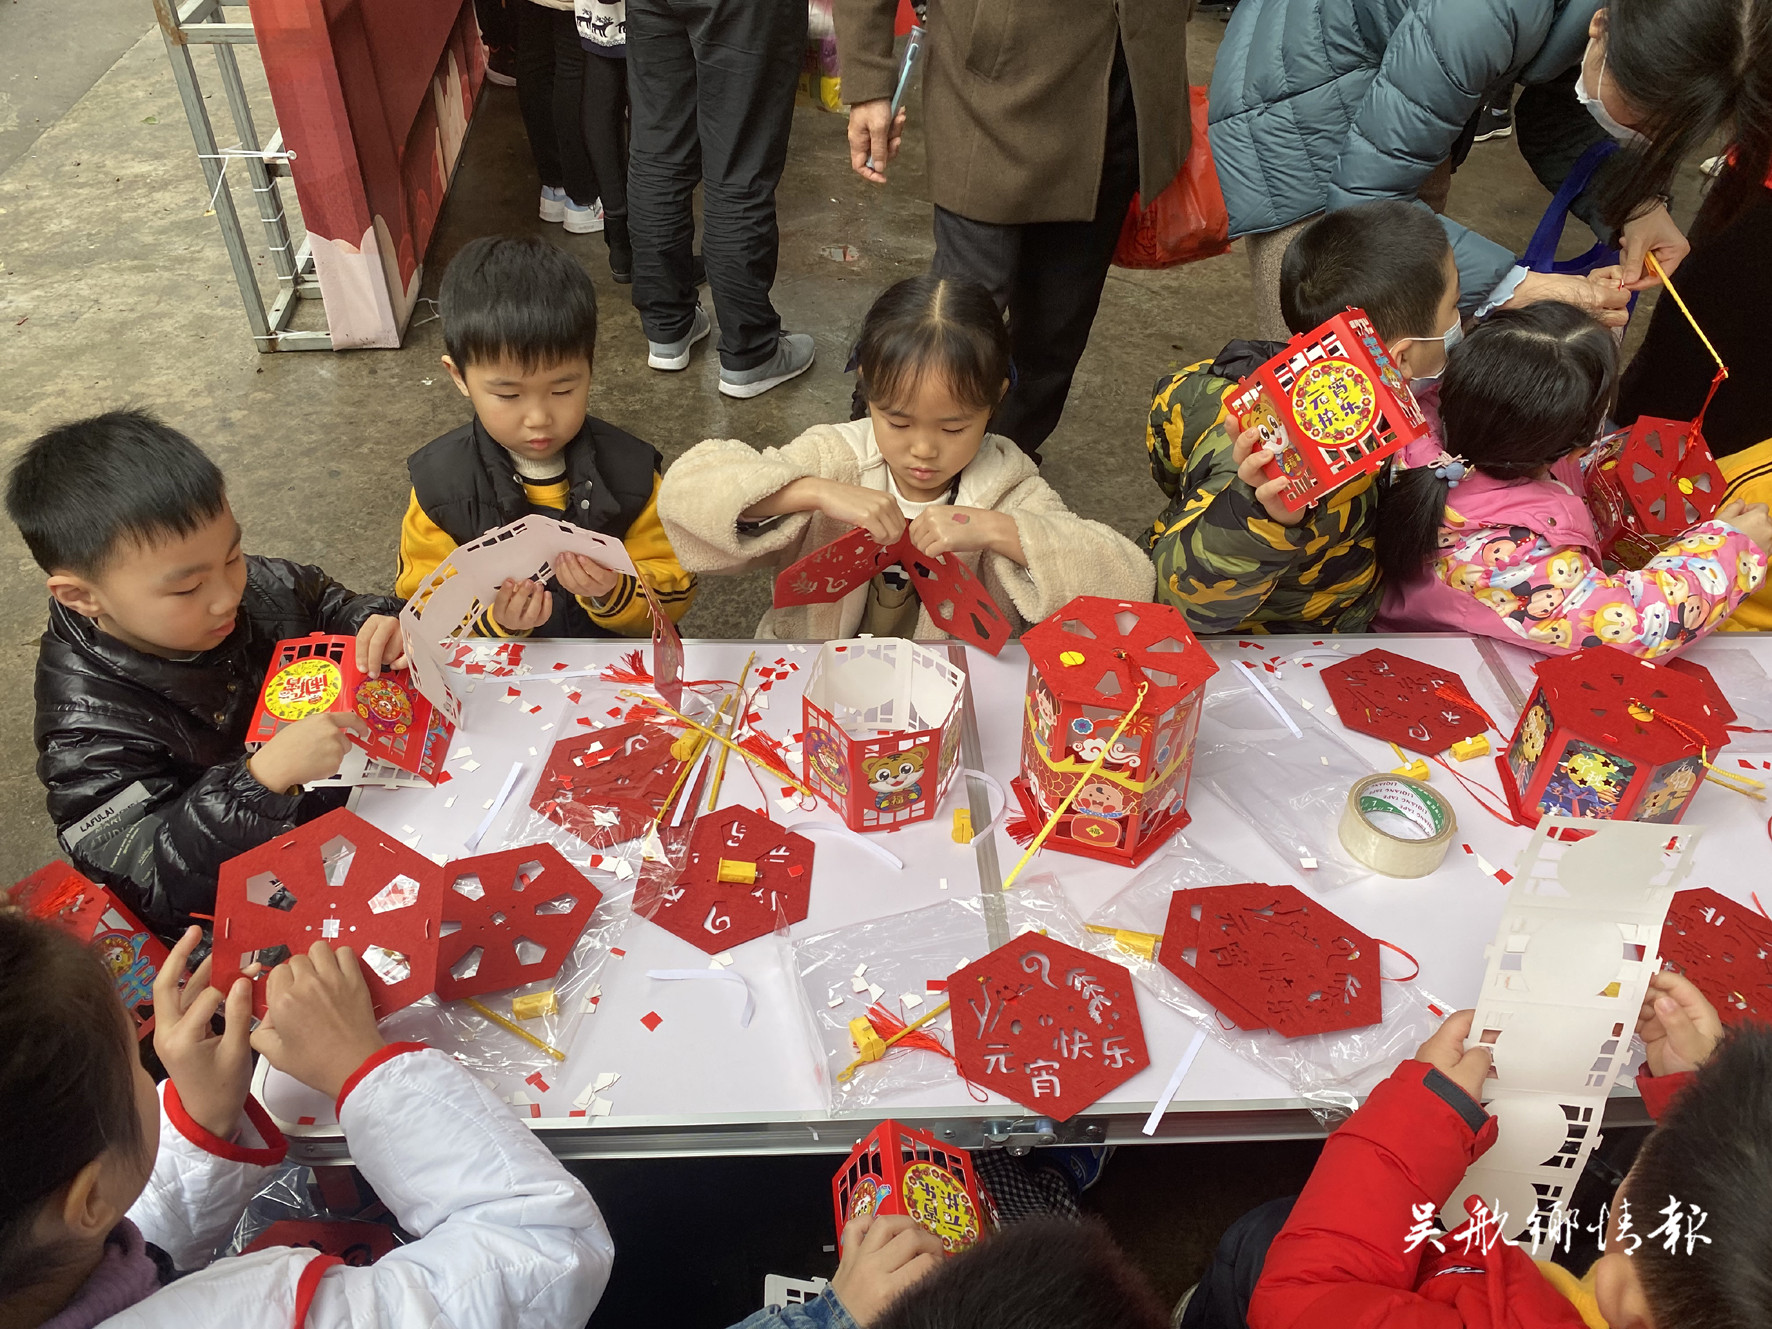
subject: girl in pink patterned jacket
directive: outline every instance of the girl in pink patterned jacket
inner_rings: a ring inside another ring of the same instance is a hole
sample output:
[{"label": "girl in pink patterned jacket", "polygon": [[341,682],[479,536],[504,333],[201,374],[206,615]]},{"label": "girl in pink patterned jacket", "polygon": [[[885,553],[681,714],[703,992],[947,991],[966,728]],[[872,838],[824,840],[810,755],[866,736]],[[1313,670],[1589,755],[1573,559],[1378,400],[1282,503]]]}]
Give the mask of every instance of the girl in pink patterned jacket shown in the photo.
[{"label": "girl in pink patterned jacket", "polygon": [[1607,572],[1601,565],[1596,529],[1583,500],[1578,454],[1595,440],[1611,402],[1617,374],[1616,346],[1610,334],[1573,306],[1547,302],[1495,313],[1450,355],[1438,397],[1443,444],[1430,436],[1412,444],[1380,504],[1376,552],[1387,590],[1373,627],[1382,631],[1452,631],[1498,637],[1548,655],[1605,643],[1647,659],[1677,651],[1715,628],[1765,577],[1772,527],[1766,506],[1732,503],[1686,531],[1640,571]]}]

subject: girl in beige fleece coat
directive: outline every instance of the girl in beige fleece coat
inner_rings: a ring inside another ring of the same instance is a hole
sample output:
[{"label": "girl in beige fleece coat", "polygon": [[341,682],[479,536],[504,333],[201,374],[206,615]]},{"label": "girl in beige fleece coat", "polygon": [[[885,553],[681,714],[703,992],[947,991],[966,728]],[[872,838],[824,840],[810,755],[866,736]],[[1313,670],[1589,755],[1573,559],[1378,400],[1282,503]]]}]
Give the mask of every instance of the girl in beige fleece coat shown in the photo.
[{"label": "girl in beige fleece coat", "polygon": [[[909,528],[912,543],[926,556],[952,552],[977,573],[997,605],[1023,625],[1041,620],[1081,594],[1147,601],[1155,588],[1152,564],[1138,547],[1109,527],[1074,515],[1013,442],[986,432],[993,409],[1009,386],[1009,339],[1001,316],[986,289],[974,283],[924,276],[901,281],[878,298],[866,317],[855,355],[869,414],[864,420],[813,427],[786,446],[756,451],[740,440],[710,438],[667,469],[658,497],[658,512],[683,567],[697,572],[732,573],[789,564],[860,526],[883,544],[893,544]],[[867,635],[931,639],[946,636],[921,606],[901,568],[894,564],[837,603],[769,610],[756,629],[760,639],[825,640]]]}]

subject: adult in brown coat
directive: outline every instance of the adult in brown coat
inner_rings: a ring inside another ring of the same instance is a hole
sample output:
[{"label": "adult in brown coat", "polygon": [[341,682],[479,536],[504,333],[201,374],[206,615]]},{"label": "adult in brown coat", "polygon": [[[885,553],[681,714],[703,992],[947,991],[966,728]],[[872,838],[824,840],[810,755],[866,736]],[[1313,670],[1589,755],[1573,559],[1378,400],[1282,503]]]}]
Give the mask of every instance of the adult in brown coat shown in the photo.
[{"label": "adult in brown coat", "polygon": [[[1190,130],[1185,28],[1193,0],[930,0],[922,78],[929,181],[935,209],[935,274],[979,280],[1008,312],[1017,379],[991,424],[1033,457],[1056,425],[1089,334],[1122,221],[1135,192],[1149,201],[1174,179],[1188,153]],[[888,126],[889,105],[898,77],[893,31],[897,0],[834,0],[843,94],[851,104],[849,139],[853,166],[864,178],[883,184],[904,120]]]}]

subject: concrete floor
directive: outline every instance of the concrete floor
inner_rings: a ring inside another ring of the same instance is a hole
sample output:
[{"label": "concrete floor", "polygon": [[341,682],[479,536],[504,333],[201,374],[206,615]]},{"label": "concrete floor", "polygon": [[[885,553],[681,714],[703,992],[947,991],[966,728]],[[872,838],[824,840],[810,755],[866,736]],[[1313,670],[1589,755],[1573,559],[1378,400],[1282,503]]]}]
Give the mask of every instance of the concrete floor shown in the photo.
[{"label": "concrete floor", "polygon": [[[317,562],[357,589],[390,589],[410,451],[464,419],[464,405],[439,367],[439,325],[419,322],[398,351],[259,356],[253,349],[164,53],[144,0],[13,0],[0,6],[0,36],[11,72],[0,83],[0,364],[8,390],[0,402],[0,465],[47,425],[128,402],[155,410],[205,445],[225,468],[250,549]],[[643,337],[626,289],[610,282],[601,237],[573,237],[535,220],[536,187],[512,90],[488,86],[429,258],[425,295],[460,245],[485,232],[541,232],[585,261],[605,302],[593,411],[652,440],[669,459],[710,435],[783,443],[811,424],[847,418],[850,386],[841,366],[868,302],[889,283],[923,269],[932,251],[919,122],[913,117],[891,185],[877,190],[849,172],[842,118],[807,107],[797,112],[789,165],[779,196],[782,238],[776,300],[788,327],[815,334],[820,360],[810,375],[751,402],[732,402],[716,394],[717,358],[704,350],[685,374],[666,376],[645,368]],[[1161,504],[1147,473],[1142,438],[1151,385],[1164,371],[1208,356],[1250,327],[1247,269],[1241,250],[1167,273],[1113,271],[1061,428],[1046,448],[1045,474],[1077,510],[1136,536]],[[1103,1208],[1169,1292],[1194,1278],[1224,1222],[1250,1204],[1297,1187],[1311,1154],[1252,1146],[1153,1151],[1161,1186],[1103,1186]],[[8,524],[0,536],[0,883],[16,879],[56,853],[33,768],[31,678],[45,607],[40,573]],[[1522,248],[1547,200],[1509,139],[1478,145],[1453,184],[1449,212],[1503,243]],[[767,584],[758,578],[708,582],[683,627],[690,636],[746,636],[766,605]],[[760,1272],[818,1273],[816,1245],[735,1274],[718,1309],[751,1305]],[[599,1323],[632,1322],[616,1309],[656,1295],[656,1262],[621,1270]],[[1190,29],[1191,77],[1206,81],[1223,23],[1205,14]],[[1174,1200],[1161,1224],[1140,1208],[1155,1189]],[[1676,213],[1690,219],[1695,175],[1685,182]],[[820,251],[849,244],[860,257],[837,263]],[[71,55],[70,21],[92,33]]]}]

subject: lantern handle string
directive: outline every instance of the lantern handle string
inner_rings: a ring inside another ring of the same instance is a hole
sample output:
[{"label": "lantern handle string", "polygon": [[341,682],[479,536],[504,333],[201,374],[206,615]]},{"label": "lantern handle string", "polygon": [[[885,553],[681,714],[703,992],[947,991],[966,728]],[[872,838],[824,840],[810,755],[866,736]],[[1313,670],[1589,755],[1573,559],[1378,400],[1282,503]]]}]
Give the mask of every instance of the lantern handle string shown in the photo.
[{"label": "lantern handle string", "polygon": [[1720,372],[1720,378],[1728,378],[1728,371],[1719,353],[1706,335],[1652,251],[1645,251],[1644,261],[1660,281],[1717,365]]},{"label": "lantern handle string", "polygon": [[1381,948],[1387,948],[1406,959],[1415,966],[1414,970],[1410,975],[1398,977],[1387,975],[1380,973],[1381,980],[1387,981],[1408,982],[1412,981],[1419,976],[1420,970],[1419,960],[1407,951],[1386,939],[1377,938],[1377,945]]},{"label": "lantern handle string", "polygon": [[1707,778],[1723,787],[1762,801],[1766,801],[1763,781],[1719,769],[1708,760],[1708,746],[1702,734],[1687,723],[1656,711],[1633,698],[1628,704],[1627,708],[1631,717],[1641,722],[1659,722],[1665,724],[1681,737],[1698,748],[1701,764],[1708,773]]},{"label": "lantern handle string", "polygon": [[1491,803],[1488,799],[1495,799],[1505,804],[1503,796],[1459,770],[1438,754],[1434,754],[1431,759],[1451,774],[1479,806],[1488,813],[1510,826],[1519,826],[1523,824],[1507,811]]},{"label": "lantern handle string", "polygon": [[1434,695],[1442,699],[1450,701],[1459,706],[1472,712],[1484,722],[1486,729],[1500,730],[1484,708],[1448,681],[1436,688]]},{"label": "lantern handle string", "polygon": [[760,767],[776,777],[785,781],[809,797],[816,799],[816,793],[785,770],[777,767],[750,750],[685,715],[662,701],[625,689],[619,694],[641,700],[721,745],[746,761]]},{"label": "lantern handle string", "polygon": [[1001,889],[1005,891],[1011,888],[1033,855],[1037,853],[1088,780],[1099,772],[1116,743],[1140,709],[1149,687],[1149,682],[1141,682],[1132,705],[1124,714],[1097,756],[1086,766],[1064,798],[1046,821],[1003,882]]}]

